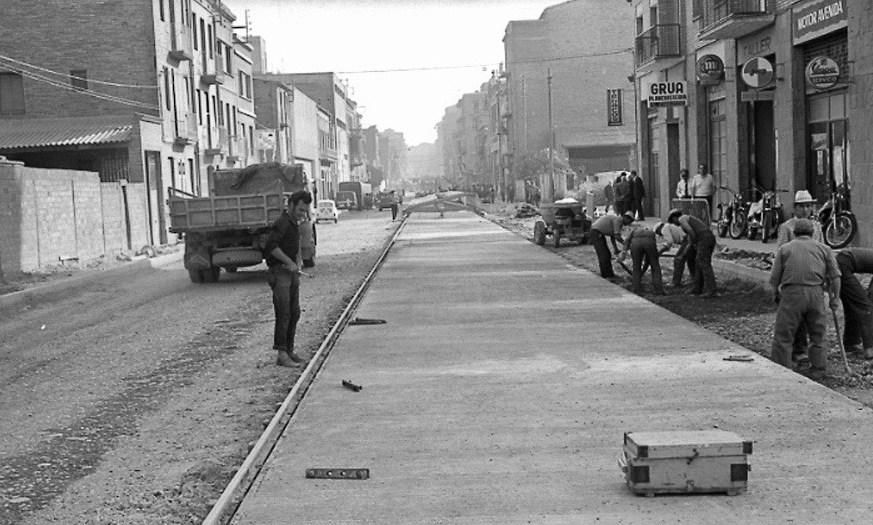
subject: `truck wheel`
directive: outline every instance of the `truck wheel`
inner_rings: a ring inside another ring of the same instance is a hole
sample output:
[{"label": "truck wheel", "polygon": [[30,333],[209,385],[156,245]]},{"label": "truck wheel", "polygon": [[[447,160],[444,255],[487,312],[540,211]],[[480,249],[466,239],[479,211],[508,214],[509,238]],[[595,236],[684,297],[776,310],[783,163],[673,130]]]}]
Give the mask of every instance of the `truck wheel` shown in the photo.
[{"label": "truck wheel", "polygon": [[546,229],[545,225],[541,220],[535,223],[533,239],[535,244],[542,246],[545,244],[546,236]]},{"label": "truck wheel", "polygon": [[200,284],[203,283],[203,279],[202,274],[200,270],[193,269],[189,269],[188,271],[191,282]]},{"label": "truck wheel", "polygon": [[213,283],[219,280],[220,271],[220,267],[214,266],[207,269],[201,271],[203,282],[209,283]]}]

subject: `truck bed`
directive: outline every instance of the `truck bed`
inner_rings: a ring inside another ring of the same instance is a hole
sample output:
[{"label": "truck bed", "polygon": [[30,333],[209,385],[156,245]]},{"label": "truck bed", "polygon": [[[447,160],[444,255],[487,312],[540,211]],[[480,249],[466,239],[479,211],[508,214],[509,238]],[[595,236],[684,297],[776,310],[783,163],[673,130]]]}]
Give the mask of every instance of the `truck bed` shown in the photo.
[{"label": "truck bed", "polygon": [[236,195],[205,197],[182,197],[174,193],[169,198],[170,216],[170,231],[175,233],[232,230],[255,230],[268,227],[278,219],[284,208],[284,198],[282,193]]}]

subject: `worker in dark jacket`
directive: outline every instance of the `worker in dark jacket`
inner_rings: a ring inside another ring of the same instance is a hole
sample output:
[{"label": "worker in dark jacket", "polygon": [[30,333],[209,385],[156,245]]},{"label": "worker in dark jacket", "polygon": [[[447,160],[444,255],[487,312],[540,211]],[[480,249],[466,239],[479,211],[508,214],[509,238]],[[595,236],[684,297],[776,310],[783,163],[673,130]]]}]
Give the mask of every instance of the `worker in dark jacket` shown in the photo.
[{"label": "worker in dark jacket", "polygon": [[865,359],[873,359],[873,280],[866,291],[862,286],[855,274],[860,273],[873,273],[873,249],[857,248],[851,248],[840,251],[836,256],[836,261],[841,274],[840,298],[842,303],[845,318],[843,340],[847,351],[863,352]]},{"label": "worker in dark jacket", "polygon": [[304,221],[312,201],[309,192],[300,191],[292,194],[289,200],[288,207],[274,223],[266,244],[266,261],[269,269],[268,282],[272,290],[275,318],[273,349],[278,351],[277,364],[281,366],[292,367],[304,360],[294,353],[295,328],[300,317],[299,290],[299,261],[300,239],[299,224]]},{"label": "worker in dark jacket", "polygon": [[641,221],[645,219],[645,216],[643,208],[643,200],[645,197],[645,186],[641,178],[634,169],[632,170],[630,175],[631,197],[631,206],[629,210],[635,214],[635,219]]},{"label": "worker in dark jacket", "polygon": [[672,209],[668,215],[667,222],[681,227],[686,235],[686,242],[695,249],[695,264],[693,294],[697,295],[702,294],[706,297],[714,297],[716,293],[716,284],[714,272],[712,266],[712,257],[716,243],[715,237],[708,225],[699,219],[683,213],[677,209]]},{"label": "worker in dark jacket", "polygon": [[620,176],[614,181],[614,195],[615,203],[614,207],[616,215],[620,216],[630,209],[628,207],[631,196],[631,187],[626,175],[623,171]]},{"label": "worker in dark jacket", "polygon": [[813,223],[807,219],[799,219],[794,226],[795,240],[786,243],[777,250],[771,272],[770,283],[774,291],[774,299],[778,303],[771,356],[772,360],[786,367],[791,367],[793,346],[798,326],[802,323],[806,325],[810,341],[809,354],[812,367],[809,374],[812,379],[821,379],[826,373],[827,358],[824,343],[827,316],[824,304],[824,288],[829,290],[831,308],[835,308],[840,294],[840,273],[829,246],[812,239]]}]

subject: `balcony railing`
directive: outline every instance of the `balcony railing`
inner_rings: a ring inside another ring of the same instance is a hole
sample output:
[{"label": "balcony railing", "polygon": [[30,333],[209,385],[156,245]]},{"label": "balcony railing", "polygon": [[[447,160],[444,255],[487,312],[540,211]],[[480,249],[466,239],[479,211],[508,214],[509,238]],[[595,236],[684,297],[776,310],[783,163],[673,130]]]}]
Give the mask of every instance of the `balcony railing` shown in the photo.
[{"label": "balcony railing", "polygon": [[169,57],[173,60],[178,61],[189,60],[193,60],[193,50],[190,32],[184,23],[172,23],[170,26],[171,42],[171,48],[169,52]]},{"label": "balcony railing", "polygon": [[636,37],[636,66],[661,58],[681,56],[680,38],[681,34],[681,25],[677,23],[675,24],[659,24],[652,27]]},{"label": "balcony railing", "polygon": [[178,145],[183,145],[193,144],[197,139],[198,130],[197,127],[196,122],[192,115],[186,114],[178,114],[173,122],[174,128],[174,142]]},{"label": "balcony railing", "polygon": [[228,144],[228,130],[222,127],[211,129],[209,144],[205,151],[205,155],[217,155],[227,148]]},{"label": "balcony railing", "polygon": [[775,16],[772,4],[774,0],[702,0],[699,22],[699,39],[721,39],[738,38],[759,30],[774,22]]},{"label": "balcony railing", "polygon": [[244,138],[237,136],[231,136],[228,140],[228,155],[227,160],[230,162],[236,162],[242,159],[246,159],[248,155],[246,140]]}]

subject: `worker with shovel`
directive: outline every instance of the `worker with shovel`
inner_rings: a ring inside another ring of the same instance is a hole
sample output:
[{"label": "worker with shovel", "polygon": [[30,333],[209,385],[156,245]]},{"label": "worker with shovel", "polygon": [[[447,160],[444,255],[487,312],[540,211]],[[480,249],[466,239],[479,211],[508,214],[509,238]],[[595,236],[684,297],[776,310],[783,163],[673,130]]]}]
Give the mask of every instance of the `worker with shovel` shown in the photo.
[{"label": "worker with shovel", "polygon": [[607,244],[606,238],[610,238],[615,252],[618,254],[619,250],[616,239],[621,240],[621,232],[623,227],[633,222],[633,216],[628,213],[620,216],[612,215],[605,215],[597,220],[592,224],[589,236],[590,241],[594,248],[597,256],[601,277],[606,278],[614,278],[615,276],[612,265],[612,255]]},{"label": "worker with shovel", "polygon": [[648,267],[651,267],[654,292],[659,295],[665,295],[662,279],[662,274],[655,232],[640,223],[632,223],[626,227],[626,232],[624,236],[624,248],[618,258],[619,262],[623,261],[629,252],[632,259],[632,291],[638,295],[641,291],[641,280]]},{"label": "worker with shovel", "polygon": [[842,334],[844,346],[850,352],[863,353],[865,359],[873,359],[873,296],[873,280],[869,288],[865,290],[855,275],[857,273],[873,273],[873,249],[857,248],[851,248],[840,251],[836,257],[836,262],[841,274],[840,298],[843,306],[845,320],[844,333]]},{"label": "worker with shovel", "polygon": [[807,219],[798,219],[794,226],[795,239],[783,245],[777,250],[771,272],[770,283],[774,290],[774,298],[778,304],[771,355],[772,360],[788,368],[792,368],[792,352],[795,335],[801,323],[806,325],[810,341],[809,353],[811,368],[808,375],[813,379],[821,379],[826,375],[827,359],[824,344],[827,314],[824,304],[824,288],[828,288],[831,308],[835,310],[840,293],[840,273],[828,246],[812,239],[813,223]]}]

